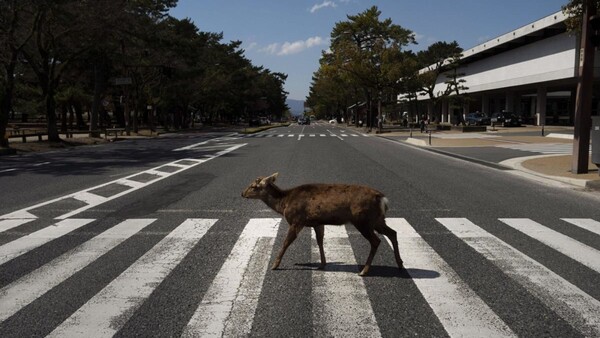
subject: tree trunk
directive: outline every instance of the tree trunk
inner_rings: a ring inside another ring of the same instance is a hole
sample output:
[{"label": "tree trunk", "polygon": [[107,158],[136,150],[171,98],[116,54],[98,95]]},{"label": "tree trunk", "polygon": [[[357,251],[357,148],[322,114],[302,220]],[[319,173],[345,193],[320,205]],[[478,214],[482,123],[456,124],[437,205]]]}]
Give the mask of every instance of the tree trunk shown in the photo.
[{"label": "tree trunk", "polygon": [[66,106],[69,116],[68,117],[68,128],[72,130],[73,129],[74,129],[73,125],[74,119],[74,113],[72,105],[70,101]]},{"label": "tree trunk", "polygon": [[[9,114],[12,108],[12,102],[14,86],[14,76],[7,76],[4,88],[3,88],[0,99],[0,147],[4,148],[8,148],[9,146],[8,138],[5,137],[8,123]],[[11,62],[5,66],[7,74],[14,74],[17,59],[16,57],[16,53],[13,52]]]},{"label": "tree trunk", "polygon": [[60,137],[58,131],[57,125],[56,110],[56,104],[54,96],[54,89],[51,85],[46,91],[45,97],[46,105],[47,124],[48,132],[48,140],[51,142],[60,142]]},{"label": "tree trunk", "polygon": [[61,132],[66,134],[67,132],[67,110],[66,106],[62,106],[61,113]]},{"label": "tree trunk", "polygon": [[73,109],[75,113],[76,121],[76,125],[78,130],[81,130],[85,128],[85,123],[83,119],[83,110],[81,106],[81,103],[77,102],[73,102]]},{"label": "tree trunk", "polygon": [[99,115],[100,103],[104,89],[104,75],[100,66],[97,61],[94,65],[94,89],[89,129],[90,133],[90,137],[99,137],[98,128],[98,121]]},{"label": "tree trunk", "polygon": [[2,92],[2,97],[0,97],[0,148],[8,148],[9,146],[8,138],[5,137],[8,124],[9,113],[11,109],[12,89],[7,86]]}]

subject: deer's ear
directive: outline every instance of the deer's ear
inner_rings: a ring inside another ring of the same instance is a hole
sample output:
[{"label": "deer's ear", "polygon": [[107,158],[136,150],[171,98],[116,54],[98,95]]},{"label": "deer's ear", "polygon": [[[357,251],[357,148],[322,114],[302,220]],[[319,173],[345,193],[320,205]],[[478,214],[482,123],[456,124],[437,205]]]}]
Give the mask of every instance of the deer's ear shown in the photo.
[{"label": "deer's ear", "polygon": [[262,179],[260,183],[261,186],[265,186],[270,183],[273,183],[276,179],[278,175],[278,173],[275,173],[271,175]]}]

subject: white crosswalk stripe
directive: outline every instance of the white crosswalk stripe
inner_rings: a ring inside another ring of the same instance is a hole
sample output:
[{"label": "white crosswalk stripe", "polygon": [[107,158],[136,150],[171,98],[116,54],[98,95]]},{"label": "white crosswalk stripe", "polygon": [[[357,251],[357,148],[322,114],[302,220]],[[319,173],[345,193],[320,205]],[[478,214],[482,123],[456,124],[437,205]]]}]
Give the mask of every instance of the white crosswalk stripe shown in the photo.
[{"label": "white crosswalk stripe", "polygon": [[4,245],[0,246],[0,265],[10,260],[34,249],[52,240],[62,236],[83,226],[93,221],[93,219],[66,219],[55,224],[8,243]]},{"label": "white crosswalk stripe", "polygon": [[16,227],[32,221],[35,219],[31,218],[29,219],[12,219],[0,220],[0,232],[8,231],[9,230]]},{"label": "white crosswalk stripe", "polygon": [[360,136],[365,137],[369,137],[369,135],[361,133],[358,134],[354,133],[339,133],[321,134],[323,133],[317,134],[313,133],[303,134],[296,134],[292,133],[284,134],[259,133],[257,134],[250,134],[242,136],[242,138],[282,138],[286,137],[299,139],[298,138],[302,139],[303,137],[314,138],[318,137],[323,138],[331,137],[340,138],[358,137]]},{"label": "white crosswalk stripe", "polygon": [[513,278],[578,330],[587,336],[600,337],[600,301],[595,299],[536,261],[466,219],[439,218],[437,220],[455,235],[463,240],[480,254],[501,268],[509,276]]},{"label": "white crosswalk stripe", "polygon": [[[257,244],[260,238],[269,238],[268,247],[272,247],[280,219],[253,219],[246,226],[229,257],[222,267],[187,326],[183,334],[184,337],[229,336],[244,336],[250,333],[253,315],[256,308],[265,272],[270,254],[270,249],[264,250]],[[249,270],[250,260],[257,252],[267,256],[259,258],[263,261]],[[235,316],[230,315],[235,312]]]},{"label": "white crosswalk stripe", "polygon": [[91,239],[75,249],[66,253],[17,281],[5,287],[0,290],[0,321],[4,320],[51,289],[89,264],[155,220],[156,219],[132,219],[123,222]]},{"label": "white crosswalk stripe", "polygon": [[586,245],[556,231],[548,228],[540,224],[529,219],[499,219],[504,223],[519,231],[531,237],[576,260],[594,270],[600,273],[600,251]]},{"label": "white crosswalk stripe", "polygon": [[[209,231],[219,234],[225,226],[215,227],[219,219],[183,219],[156,244],[129,265],[115,278],[98,287],[95,292],[63,316],[66,320],[49,330],[51,337],[112,336],[119,332],[154,293],[164,289],[157,289]],[[189,317],[182,323],[181,334],[186,337],[207,336],[235,337],[252,335],[261,297],[268,289],[263,288],[280,226],[288,226],[279,218],[250,218],[232,248],[226,256],[215,277],[206,282],[207,288],[189,310]],[[405,269],[420,298],[419,302],[431,310],[441,325],[437,334],[453,337],[508,337],[517,335],[510,321],[495,313],[494,305],[478,294],[480,290],[463,280],[458,269],[444,260],[455,253],[441,251],[405,219],[391,217],[386,219],[387,224],[396,231]],[[327,226],[324,244],[328,263],[326,270],[302,269],[293,273],[307,274],[310,287],[302,290],[311,305],[306,314],[299,313],[294,316],[307,316],[312,325],[307,331],[315,336],[355,336],[376,337],[384,335],[381,327],[391,323],[381,322],[371,293],[377,293],[365,278],[358,276],[359,268],[349,233],[358,234],[352,226]],[[567,324],[585,336],[600,336],[600,300],[573,284],[577,282],[559,274],[466,218],[435,218],[444,228],[444,234],[464,242],[484,262],[501,270],[503,274]],[[129,244],[128,238],[144,232],[161,221],[151,218],[122,220],[78,245],[6,284],[0,290],[0,337],[4,324],[16,315],[30,310],[30,305],[79,274],[87,267],[118,247]],[[517,236],[540,242],[549,248],[590,268],[590,273],[600,273],[600,251],[530,219],[520,218],[498,218],[499,221],[516,230]],[[66,219],[0,245],[0,266],[55,240],[87,225],[86,229],[98,224],[95,219]],[[561,224],[600,236],[600,222],[590,218],[562,218]],[[0,233],[30,223],[31,219],[0,219]],[[310,261],[316,265],[320,258],[312,230]],[[387,279],[388,285],[399,285],[387,277],[374,276],[372,280]],[[391,250],[391,246],[380,246],[379,251],[386,250]],[[395,318],[393,325],[399,325],[403,318]],[[25,228],[39,227],[41,220]],[[395,266],[394,262],[385,261],[385,265]],[[277,279],[278,271],[269,277]],[[393,306],[411,306],[400,303]],[[425,270],[431,275],[422,276]]]},{"label": "white crosswalk stripe", "polygon": [[562,219],[562,220],[594,233],[598,235],[600,235],[600,222],[598,222],[592,219],[584,219],[566,218]]},{"label": "white crosswalk stripe", "polygon": [[[351,335],[358,337],[377,337],[381,336],[362,278],[358,274],[358,266],[353,273],[340,273],[344,264],[357,265],[345,227],[341,226],[330,226],[326,231],[326,240],[324,240],[324,250],[328,257],[328,262],[337,262],[327,267],[327,271],[320,270],[314,271],[312,276],[313,286],[312,298],[313,302],[313,336],[318,337],[339,337]],[[312,247],[312,260],[317,262],[320,256],[315,238]],[[313,239],[316,234],[312,233]],[[335,302],[330,301],[335,298]]]},{"label": "white crosswalk stripe", "polygon": [[49,337],[80,337],[92,333],[95,337],[112,336],[121,328],[115,323],[124,323],[125,319],[132,314],[151,293],[161,280],[165,278],[204,235],[217,220],[189,219],[170,233],[135,263],[72,315],[49,335]]},{"label": "white crosswalk stripe", "polygon": [[410,268],[427,267],[440,273],[440,278],[424,279],[415,278],[414,281],[450,336],[473,337],[479,336],[484,337],[505,337],[516,336],[504,322],[494,314],[492,310],[462,281],[454,271],[421,237],[404,219],[389,219],[385,222],[397,232],[399,247],[408,253],[404,257],[404,265],[408,272],[415,277]]},{"label": "white crosswalk stripe", "polygon": [[546,154],[571,154],[573,150],[573,145],[569,143],[541,143],[537,144],[508,144],[496,145],[496,147],[504,148],[523,151],[539,153]]}]

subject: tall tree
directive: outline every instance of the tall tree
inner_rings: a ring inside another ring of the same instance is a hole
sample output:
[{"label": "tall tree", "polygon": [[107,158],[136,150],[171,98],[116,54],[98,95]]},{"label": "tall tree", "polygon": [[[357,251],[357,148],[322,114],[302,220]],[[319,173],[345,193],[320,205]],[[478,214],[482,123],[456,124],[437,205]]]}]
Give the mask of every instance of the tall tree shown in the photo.
[{"label": "tall tree", "polygon": [[402,59],[401,48],[415,42],[414,35],[411,31],[393,23],[391,18],[380,20],[381,11],[375,6],[372,7],[363,12],[353,16],[347,16],[348,20],[336,23],[331,34],[331,51],[338,69],[350,74],[353,82],[356,82],[365,94],[368,110],[367,125],[371,126],[373,119],[371,105],[373,97],[380,103],[385,88],[389,88],[396,85],[398,79],[395,75],[396,70],[401,67]]},{"label": "tall tree", "polygon": [[0,2],[0,147],[4,148],[8,147],[8,141],[5,137],[8,122],[9,114],[12,109],[15,84],[16,69],[20,61],[19,57],[24,47],[32,37],[33,33],[33,29],[31,29],[30,10],[31,3],[27,0],[8,0]]},{"label": "tall tree", "polygon": [[439,120],[439,113],[435,109],[438,102],[452,93],[453,89],[455,89],[451,83],[445,83],[445,88],[435,91],[439,80],[445,72],[452,71],[457,68],[461,57],[462,49],[456,41],[449,43],[441,41],[431,45],[425,50],[418,52],[417,57],[424,69],[419,72],[420,80],[422,83],[422,93],[429,97],[428,106],[428,115],[430,119],[435,119]]},{"label": "tall tree", "polygon": [[[574,32],[580,32],[581,28],[581,19],[583,15],[583,4],[585,0],[569,0],[567,4],[562,7],[562,11],[567,17],[565,22],[569,31]],[[593,4],[595,5],[596,12],[600,10],[600,0],[593,0]]]}]

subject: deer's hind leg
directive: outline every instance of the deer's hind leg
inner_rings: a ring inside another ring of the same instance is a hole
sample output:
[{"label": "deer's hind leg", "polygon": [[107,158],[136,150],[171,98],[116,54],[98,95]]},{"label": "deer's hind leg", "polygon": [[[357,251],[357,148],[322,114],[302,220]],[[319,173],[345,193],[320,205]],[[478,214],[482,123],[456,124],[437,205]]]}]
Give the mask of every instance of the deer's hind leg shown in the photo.
[{"label": "deer's hind leg", "polygon": [[392,244],[396,261],[399,269],[403,269],[403,262],[400,256],[396,231],[392,229],[385,223],[385,219],[380,220],[382,221],[377,222],[375,227],[376,231],[384,235],[389,239]]},{"label": "deer's hind leg", "polygon": [[370,242],[371,246],[370,252],[366,262],[362,270],[359,274],[361,276],[367,275],[369,271],[374,257],[377,251],[379,245],[381,241],[377,235],[375,234],[374,229],[370,227],[368,223],[364,223],[360,224],[355,224],[355,226],[364,237]]}]

